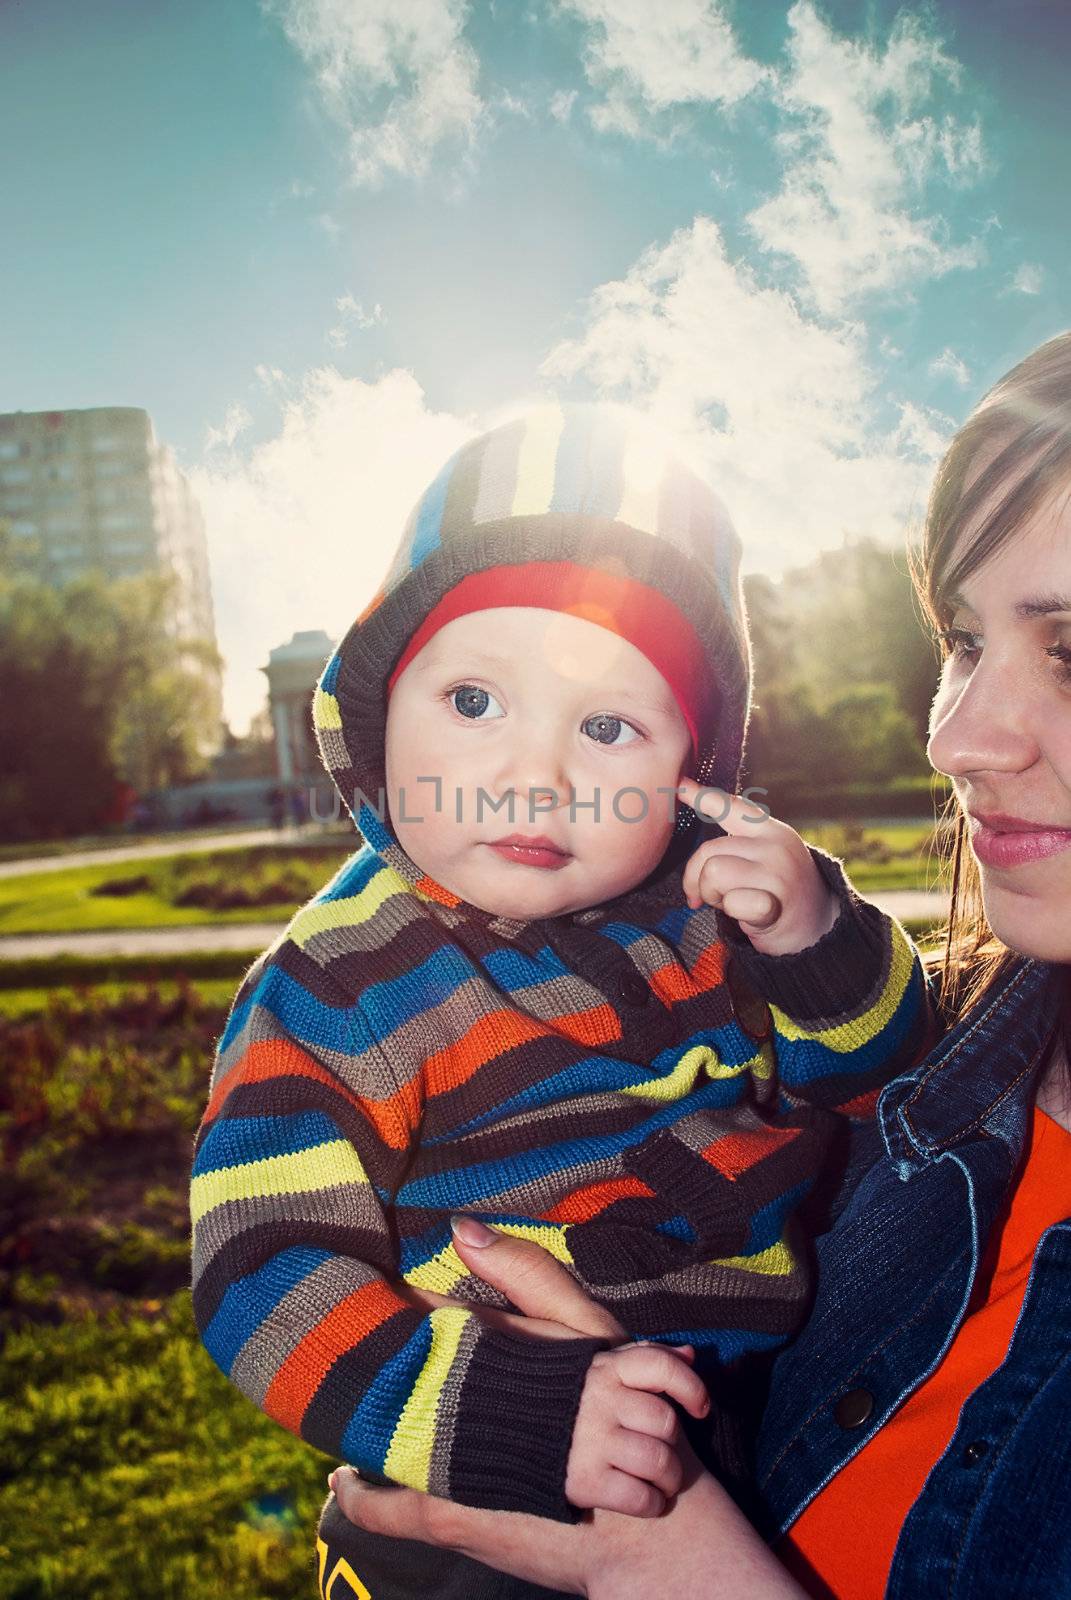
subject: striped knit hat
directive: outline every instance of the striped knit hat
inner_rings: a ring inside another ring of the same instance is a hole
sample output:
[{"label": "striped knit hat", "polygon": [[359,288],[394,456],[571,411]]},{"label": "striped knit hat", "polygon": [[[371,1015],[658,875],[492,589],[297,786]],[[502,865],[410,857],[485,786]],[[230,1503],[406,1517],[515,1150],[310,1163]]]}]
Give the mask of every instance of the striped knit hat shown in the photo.
[{"label": "striped knit hat", "polygon": [[[385,788],[384,748],[388,686],[433,611],[435,624],[484,605],[525,603],[573,611],[623,633],[648,654],[673,688],[695,735],[697,782],[731,791],[737,788],[750,700],[751,662],[739,568],[741,546],[726,511],[710,487],[671,453],[644,418],[614,405],[548,406],[470,440],[447,462],[413,509],[385,582],[349,629],[322,672],[312,706],[320,753],[359,829],[378,848],[399,847],[374,811]],[[515,567],[530,566],[532,585],[522,601]],[[682,828],[696,821],[683,807]]]}]

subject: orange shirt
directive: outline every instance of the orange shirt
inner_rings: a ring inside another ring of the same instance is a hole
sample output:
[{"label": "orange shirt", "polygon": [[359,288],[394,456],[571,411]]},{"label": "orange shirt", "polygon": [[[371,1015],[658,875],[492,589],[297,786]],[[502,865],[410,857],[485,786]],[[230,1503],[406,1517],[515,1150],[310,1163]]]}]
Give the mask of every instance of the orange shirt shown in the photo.
[{"label": "orange shirt", "polygon": [[964,1402],[999,1366],[1007,1352],[1021,1308],[1037,1243],[1045,1229],[1071,1215],[1071,1134],[1035,1106],[1029,1149],[1003,1222],[998,1219],[979,1273],[968,1313],[938,1368],[812,1501],[787,1532],[777,1552],[800,1582],[816,1594],[844,1600],[880,1600],[885,1593],[896,1544],[903,1524],[930,1471],[953,1437]]}]

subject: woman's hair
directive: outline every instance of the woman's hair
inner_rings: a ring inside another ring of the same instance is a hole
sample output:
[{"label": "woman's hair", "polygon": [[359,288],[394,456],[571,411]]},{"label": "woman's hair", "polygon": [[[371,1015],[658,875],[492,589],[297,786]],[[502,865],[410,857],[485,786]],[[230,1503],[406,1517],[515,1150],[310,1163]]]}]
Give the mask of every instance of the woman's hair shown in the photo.
[{"label": "woman's hair", "polygon": [[[921,550],[913,560],[913,575],[927,618],[937,633],[947,630],[952,620],[954,596],[969,577],[1010,540],[1060,490],[1071,488],[1071,332],[1062,333],[1036,349],[990,388],[954,438],[939,467],[929,500]],[[959,1015],[974,1002],[1013,957],[992,933],[983,914],[977,865],[968,844],[966,815],[953,799],[947,816],[954,830],[951,857],[951,900],[941,975],[941,1004],[949,1015]]]}]

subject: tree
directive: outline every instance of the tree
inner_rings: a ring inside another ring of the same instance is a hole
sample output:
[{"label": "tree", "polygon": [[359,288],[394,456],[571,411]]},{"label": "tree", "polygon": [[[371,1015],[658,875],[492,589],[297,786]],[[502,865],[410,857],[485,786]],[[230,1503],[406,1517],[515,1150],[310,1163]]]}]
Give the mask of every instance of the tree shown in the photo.
[{"label": "tree", "polygon": [[174,638],[167,626],[172,576],[154,573],[110,582],[94,571],[56,588],[46,583],[14,553],[10,537],[0,527],[0,745],[5,753],[0,784],[0,831],[8,838],[60,837],[97,827],[110,811],[117,784],[125,780],[141,790],[202,772],[215,697],[211,671],[219,666],[218,652],[207,642]]}]

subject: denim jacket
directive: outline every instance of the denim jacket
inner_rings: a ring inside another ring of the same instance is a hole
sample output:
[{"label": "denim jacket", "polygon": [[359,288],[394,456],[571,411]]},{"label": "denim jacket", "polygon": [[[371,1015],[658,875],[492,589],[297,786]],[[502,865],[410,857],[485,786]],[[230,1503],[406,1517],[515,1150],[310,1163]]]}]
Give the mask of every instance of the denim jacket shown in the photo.
[{"label": "denim jacket", "polygon": [[[1023,959],[913,1070],[885,1086],[866,1149],[853,1162],[847,1202],[818,1245],[818,1296],[812,1316],[798,1339],[777,1358],[758,1445],[759,1484],[769,1532],[775,1539],[941,1361],[964,1315],[988,1234],[1017,1170],[1029,1128],[1039,1066],[1056,1028],[1066,971]],[[965,1402],[954,1437],[930,1473],[900,1533],[886,1594],[896,1599],[1071,1596],[1071,1218],[1047,1229],[1037,1249],[1020,1318],[1006,1360]]]}]

